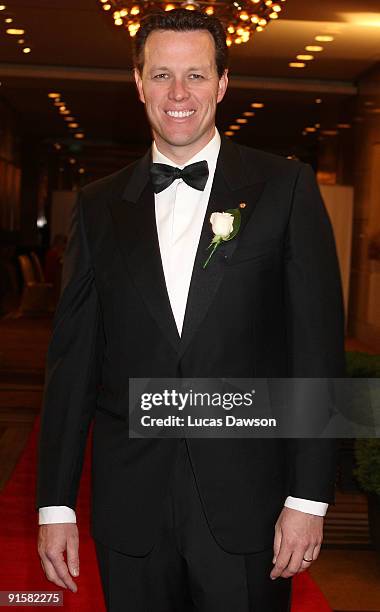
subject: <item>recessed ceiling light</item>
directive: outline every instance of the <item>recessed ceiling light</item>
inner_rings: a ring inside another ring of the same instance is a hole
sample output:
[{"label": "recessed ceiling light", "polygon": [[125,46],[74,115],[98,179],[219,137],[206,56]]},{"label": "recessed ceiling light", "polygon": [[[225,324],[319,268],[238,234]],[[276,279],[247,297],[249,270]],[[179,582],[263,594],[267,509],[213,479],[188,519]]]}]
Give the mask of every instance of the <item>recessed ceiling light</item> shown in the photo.
[{"label": "recessed ceiling light", "polygon": [[338,133],[338,131],[336,130],[322,130],[321,134],[328,136],[336,136]]},{"label": "recessed ceiling light", "polygon": [[22,49],[23,53],[27,54],[31,52],[31,48],[29,47],[25,47]]},{"label": "recessed ceiling light", "polygon": [[78,172],[81,174],[84,174],[85,173],[85,169],[83,168],[79,168]]},{"label": "recessed ceiling light", "polygon": [[236,121],[237,124],[244,124],[248,123],[248,120],[243,118],[238,118]]},{"label": "recessed ceiling light", "polygon": [[4,20],[6,24],[7,23],[12,23],[13,21],[13,19],[9,17]]},{"label": "recessed ceiling light", "polygon": [[74,121],[74,117],[69,115],[65,115],[67,116],[64,116],[64,120],[68,122]]},{"label": "recessed ceiling light", "polygon": [[234,131],[240,130],[240,126],[238,125],[232,124],[234,125],[230,125],[229,128],[231,130],[236,130]]},{"label": "recessed ceiling light", "polygon": [[294,68],[303,68],[307,65],[303,62],[290,62],[289,65],[289,67]]},{"label": "recessed ceiling light", "polygon": [[298,60],[305,61],[310,61],[314,59],[314,56],[312,55],[300,54],[296,56],[297,61]]},{"label": "recessed ceiling light", "polygon": [[60,95],[62,94],[55,92],[49,92],[48,95],[49,98],[54,99],[60,98]]},{"label": "recessed ceiling light", "polygon": [[68,122],[68,127],[71,128],[78,128],[79,126],[79,124],[74,122],[70,122],[69,124]]},{"label": "recessed ceiling light", "polygon": [[7,9],[5,8],[7,7],[3,4],[1,4],[0,7],[0,11]]},{"label": "recessed ceiling light", "polygon": [[316,37],[315,35],[315,40],[319,42],[330,42],[334,40],[334,37],[330,35],[317,35]]},{"label": "recessed ceiling light", "polygon": [[315,127],[306,127],[305,130],[308,133],[313,133],[317,131]]},{"label": "recessed ceiling light", "polygon": [[234,132],[229,130],[227,131],[226,131],[223,133],[227,136],[233,136],[234,134]]},{"label": "recessed ceiling light", "polygon": [[243,116],[247,117],[251,117],[255,116],[255,113],[251,111],[247,111],[243,113]]},{"label": "recessed ceiling light", "polygon": [[313,45],[309,45],[305,47],[305,50],[311,52],[319,52],[323,51],[323,47],[321,46]]},{"label": "recessed ceiling light", "polygon": [[258,108],[256,109],[262,108],[264,107],[264,103],[254,102],[256,103],[252,103],[251,106],[253,108]]},{"label": "recessed ceiling light", "polygon": [[342,129],[347,129],[351,128],[351,124],[347,123],[338,123],[337,126],[337,128]]},{"label": "recessed ceiling light", "polygon": [[25,30],[21,29],[11,28],[7,28],[6,31],[7,34],[11,35],[15,35],[20,36],[24,34],[25,32]]},{"label": "recessed ceiling light", "polygon": [[320,98],[316,98],[315,101],[317,104],[321,104],[322,103],[322,99]]},{"label": "recessed ceiling light", "polygon": [[75,134],[74,133],[74,137],[78,139],[82,139],[84,138],[84,134],[79,132]]}]

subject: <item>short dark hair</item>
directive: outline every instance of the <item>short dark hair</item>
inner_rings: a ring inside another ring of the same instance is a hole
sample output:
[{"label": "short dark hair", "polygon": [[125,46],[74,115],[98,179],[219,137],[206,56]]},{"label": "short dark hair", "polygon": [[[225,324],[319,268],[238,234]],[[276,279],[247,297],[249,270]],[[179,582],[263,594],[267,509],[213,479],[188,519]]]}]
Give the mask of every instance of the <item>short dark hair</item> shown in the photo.
[{"label": "short dark hair", "polygon": [[133,39],[133,59],[135,68],[141,73],[144,65],[144,49],[147,38],[152,31],[163,30],[180,31],[178,32],[201,30],[207,31],[212,35],[215,45],[215,58],[218,75],[221,77],[228,64],[228,48],[226,42],[226,33],[224,27],[218,18],[206,14],[198,10],[190,10],[183,8],[179,8],[168,11],[156,11],[148,15],[141,20],[140,27],[136,35]]}]

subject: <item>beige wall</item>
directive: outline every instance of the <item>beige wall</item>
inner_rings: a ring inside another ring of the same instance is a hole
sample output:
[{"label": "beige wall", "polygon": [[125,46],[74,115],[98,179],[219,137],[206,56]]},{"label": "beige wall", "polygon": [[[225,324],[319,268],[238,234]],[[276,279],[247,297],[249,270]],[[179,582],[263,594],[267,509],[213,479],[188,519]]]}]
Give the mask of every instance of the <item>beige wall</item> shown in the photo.
[{"label": "beige wall", "polygon": [[349,304],[349,334],[380,351],[380,260],[370,259],[368,250],[371,242],[380,231],[380,63],[374,69],[360,80],[355,121],[354,212],[350,299]]}]

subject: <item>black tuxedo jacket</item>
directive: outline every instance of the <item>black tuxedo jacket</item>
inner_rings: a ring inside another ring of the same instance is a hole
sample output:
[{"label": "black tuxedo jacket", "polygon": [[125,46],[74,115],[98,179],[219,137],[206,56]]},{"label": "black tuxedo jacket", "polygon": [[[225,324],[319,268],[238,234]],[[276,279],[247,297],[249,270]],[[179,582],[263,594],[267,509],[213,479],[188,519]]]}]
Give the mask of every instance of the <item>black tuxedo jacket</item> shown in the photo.
[{"label": "black tuxedo jacket", "polygon": [[[48,354],[39,446],[38,479],[36,507],[55,505],[75,506],[89,424],[93,421],[91,524],[92,535],[113,549],[136,555],[145,555],[154,545],[161,507],[180,442],[174,439],[128,439],[128,377],[338,377],[344,375],[344,330],[341,288],[334,240],[330,224],[311,166],[222,140],[212,189],[195,262],[182,334],[178,335],[164,280],[155,221],[154,196],[149,178],[150,152],[135,163],[82,189],[75,206],[65,259],[60,301],[56,311]],[[272,546],[275,523],[287,495],[332,503],[334,494],[335,450],[332,440],[230,439],[190,439],[186,440],[202,503],[213,535],[222,548],[233,553],[253,552]],[[210,213],[235,207],[245,201],[239,235],[219,247],[205,270],[202,266],[211,237]]]}]

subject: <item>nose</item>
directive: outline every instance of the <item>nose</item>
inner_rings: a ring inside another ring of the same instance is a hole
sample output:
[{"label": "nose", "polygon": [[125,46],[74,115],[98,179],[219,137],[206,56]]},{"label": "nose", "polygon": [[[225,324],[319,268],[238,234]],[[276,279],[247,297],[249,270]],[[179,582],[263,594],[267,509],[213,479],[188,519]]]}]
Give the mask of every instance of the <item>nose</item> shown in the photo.
[{"label": "nose", "polygon": [[169,92],[169,99],[177,101],[180,101],[189,97],[189,93],[183,80],[175,78],[172,82]]}]

